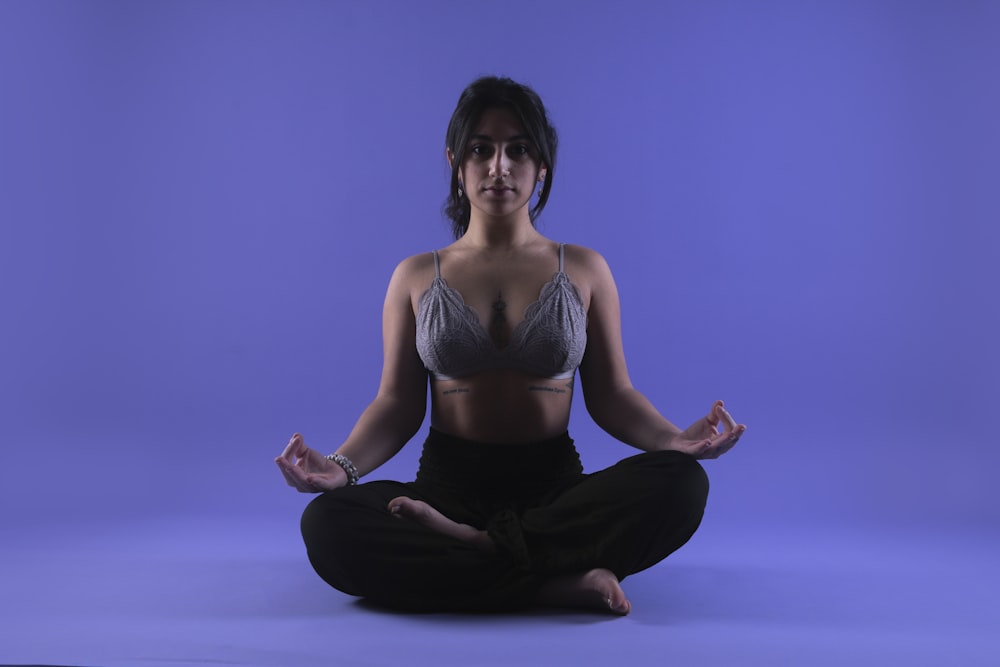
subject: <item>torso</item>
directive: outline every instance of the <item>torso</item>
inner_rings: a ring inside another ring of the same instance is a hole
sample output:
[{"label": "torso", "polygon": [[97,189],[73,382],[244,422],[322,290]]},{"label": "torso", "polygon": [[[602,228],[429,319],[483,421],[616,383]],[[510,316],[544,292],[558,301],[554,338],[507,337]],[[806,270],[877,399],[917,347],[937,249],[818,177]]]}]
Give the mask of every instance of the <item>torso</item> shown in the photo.
[{"label": "torso", "polygon": [[[511,369],[493,369],[453,379],[431,379],[431,425],[442,432],[477,441],[514,443],[536,441],[559,435],[567,429],[574,388],[574,377],[555,379],[535,376]],[[450,288],[460,293],[465,304],[475,312],[482,327],[498,349],[509,345],[512,333],[522,321],[529,306],[539,300],[540,289],[552,281],[558,267],[559,244],[543,239],[542,243],[517,253],[484,256],[455,244],[439,252],[441,273]],[[573,251],[567,248],[564,270],[571,280],[585,312],[589,303],[586,277],[574,272]],[[415,276],[411,296],[414,313],[418,312],[420,300],[436,276],[432,260],[424,271]]]}]

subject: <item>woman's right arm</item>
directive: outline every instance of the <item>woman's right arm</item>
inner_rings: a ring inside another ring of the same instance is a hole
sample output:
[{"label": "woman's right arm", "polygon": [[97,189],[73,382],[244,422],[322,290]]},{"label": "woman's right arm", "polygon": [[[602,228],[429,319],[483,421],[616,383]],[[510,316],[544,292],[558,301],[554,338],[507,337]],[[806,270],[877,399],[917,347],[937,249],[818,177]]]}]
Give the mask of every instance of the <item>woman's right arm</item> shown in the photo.
[{"label": "woman's right arm", "polygon": [[[419,276],[417,257],[402,261],[393,273],[386,295],[383,311],[383,369],[378,391],[374,399],[363,412],[345,441],[336,451],[352,461],[362,477],[390,459],[416,434],[422,423],[426,412],[427,372],[416,352],[415,335],[416,328],[412,294],[415,274]],[[276,461],[289,484],[305,491],[319,491],[344,485],[347,480],[339,467],[305,446],[297,434]]]}]

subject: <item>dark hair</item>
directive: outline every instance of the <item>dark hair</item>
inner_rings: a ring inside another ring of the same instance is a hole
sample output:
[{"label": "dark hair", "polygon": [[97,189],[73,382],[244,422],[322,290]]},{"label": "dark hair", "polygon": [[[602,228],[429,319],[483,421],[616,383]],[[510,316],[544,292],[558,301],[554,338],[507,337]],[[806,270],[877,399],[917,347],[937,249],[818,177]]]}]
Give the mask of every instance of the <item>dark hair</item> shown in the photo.
[{"label": "dark hair", "polygon": [[449,192],[444,208],[445,215],[451,220],[453,233],[456,239],[460,238],[468,228],[471,212],[468,197],[458,197],[459,171],[465,159],[467,144],[484,111],[496,108],[510,109],[518,119],[538,151],[541,163],[546,166],[546,175],[541,187],[538,201],[529,213],[533,223],[547,202],[553,179],[558,139],[556,131],[549,119],[542,101],[535,91],[508,78],[488,76],[475,80],[463,91],[447,128],[446,145],[453,155]]}]

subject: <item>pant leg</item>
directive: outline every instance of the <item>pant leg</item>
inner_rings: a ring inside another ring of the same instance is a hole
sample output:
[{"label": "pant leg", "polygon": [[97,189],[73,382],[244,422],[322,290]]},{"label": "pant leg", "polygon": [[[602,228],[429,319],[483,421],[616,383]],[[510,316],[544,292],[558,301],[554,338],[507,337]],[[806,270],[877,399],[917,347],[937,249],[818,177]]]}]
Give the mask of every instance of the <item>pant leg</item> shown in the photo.
[{"label": "pant leg", "polygon": [[317,573],[330,585],[347,594],[364,597],[378,604],[401,609],[429,611],[451,609],[474,610],[499,610],[523,607],[531,603],[541,583],[541,576],[515,569],[510,555],[505,552],[490,553],[456,539],[435,532],[407,519],[391,516],[387,507],[389,500],[401,495],[427,502],[455,521],[483,526],[487,520],[453,498],[412,483],[377,481],[335,490],[316,497],[303,512],[301,525],[309,559]]},{"label": "pant leg", "polygon": [[581,481],[559,492],[539,505],[522,511],[504,510],[491,520],[487,530],[495,542],[511,554],[518,569],[543,574],[579,572],[598,567],[610,569],[619,579],[654,565],[687,542],[699,526],[707,500],[708,478],[695,457],[674,451],[644,453],[628,458],[607,469],[585,476]]}]

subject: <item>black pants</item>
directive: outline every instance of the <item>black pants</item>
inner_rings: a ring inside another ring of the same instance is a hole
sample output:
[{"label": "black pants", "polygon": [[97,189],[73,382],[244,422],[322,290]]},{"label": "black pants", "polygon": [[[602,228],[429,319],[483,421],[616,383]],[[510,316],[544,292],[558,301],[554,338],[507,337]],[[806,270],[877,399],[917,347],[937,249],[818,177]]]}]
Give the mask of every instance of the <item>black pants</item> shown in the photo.
[{"label": "black pants", "polygon": [[[701,465],[692,456],[676,451],[640,453],[599,472],[584,475],[576,449],[568,434],[542,442],[513,445],[472,442],[431,430],[425,443],[416,482],[374,481],[321,494],[308,505],[300,523],[310,562],[325,582],[345,593],[363,597],[382,605],[411,610],[505,610],[531,605],[542,583],[553,575],[585,572],[596,567],[610,569],[619,579],[652,566],[686,543],[701,522],[709,484]],[[426,502],[452,520],[486,530],[497,546],[495,554],[433,531],[410,520],[393,517],[386,506],[391,499],[403,495]]]}]

